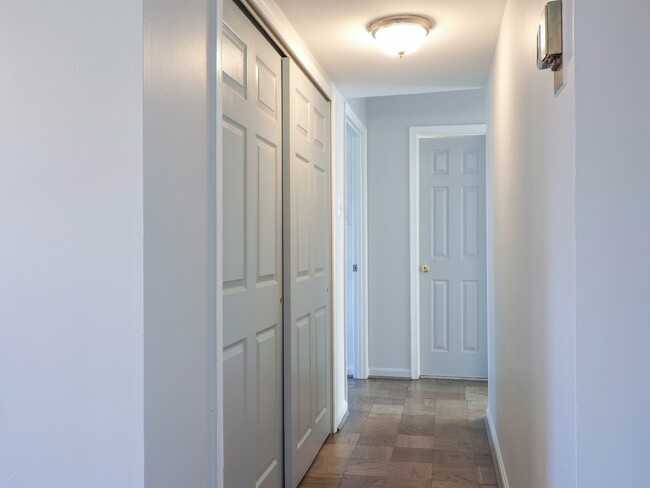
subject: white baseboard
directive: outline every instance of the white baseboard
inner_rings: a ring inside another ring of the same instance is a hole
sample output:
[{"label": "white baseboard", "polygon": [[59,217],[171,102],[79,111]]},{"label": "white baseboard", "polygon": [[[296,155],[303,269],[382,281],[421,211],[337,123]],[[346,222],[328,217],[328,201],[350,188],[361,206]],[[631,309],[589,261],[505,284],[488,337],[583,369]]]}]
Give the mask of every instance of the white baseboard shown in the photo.
[{"label": "white baseboard", "polygon": [[352,367],[348,367],[347,370],[347,376],[350,377],[354,377],[354,368]]},{"label": "white baseboard", "polygon": [[400,378],[404,378],[411,379],[411,374],[410,369],[392,368],[374,368],[370,367],[369,370],[369,377],[377,377]]},{"label": "white baseboard", "polygon": [[344,401],[339,404],[336,414],[335,419],[335,424],[332,432],[336,432],[337,430],[342,424],[347,417],[348,413],[348,401]]},{"label": "white baseboard", "polygon": [[498,471],[497,475],[501,488],[509,488],[509,485],[505,468],[496,432],[489,407],[487,408],[485,419],[488,429],[487,429],[493,456],[496,462],[496,467]]}]

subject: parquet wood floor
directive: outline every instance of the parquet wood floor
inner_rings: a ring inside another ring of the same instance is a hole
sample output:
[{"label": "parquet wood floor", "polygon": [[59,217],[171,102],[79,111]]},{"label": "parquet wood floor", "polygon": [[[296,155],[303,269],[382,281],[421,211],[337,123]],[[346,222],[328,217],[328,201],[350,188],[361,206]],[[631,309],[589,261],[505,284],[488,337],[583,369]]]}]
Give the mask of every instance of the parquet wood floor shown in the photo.
[{"label": "parquet wood floor", "polygon": [[348,386],[349,417],[338,433],[330,435],[298,488],[497,488],[497,480],[483,417],[487,406],[487,382],[423,379],[415,381],[387,379],[350,380]]}]

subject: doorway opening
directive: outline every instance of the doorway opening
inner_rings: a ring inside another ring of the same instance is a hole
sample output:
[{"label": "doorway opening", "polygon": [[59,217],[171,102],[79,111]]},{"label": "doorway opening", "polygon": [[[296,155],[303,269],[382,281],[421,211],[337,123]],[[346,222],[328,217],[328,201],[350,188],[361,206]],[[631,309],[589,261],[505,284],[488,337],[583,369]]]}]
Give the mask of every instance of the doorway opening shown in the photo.
[{"label": "doorway opening", "polygon": [[367,289],[367,189],[366,182],[367,160],[367,131],[364,125],[346,105],[345,144],[345,192],[346,206],[345,223],[345,312],[346,334],[346,368],[348,376],[363,380],[368,377],[368,326],[367,322],[368,312]]}]

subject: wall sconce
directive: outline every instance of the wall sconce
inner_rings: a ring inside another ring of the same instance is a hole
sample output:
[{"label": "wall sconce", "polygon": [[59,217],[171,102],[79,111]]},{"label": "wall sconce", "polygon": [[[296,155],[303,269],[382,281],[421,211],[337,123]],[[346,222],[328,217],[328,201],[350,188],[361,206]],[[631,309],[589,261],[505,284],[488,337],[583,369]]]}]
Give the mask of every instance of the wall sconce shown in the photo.
[{"label": "wall sconce", "polygon": [[562,45],[563,41],[562,36],[562,4],[561,0],[555,0],[547,3],[542,13],[537,35],[537,66],[539,70],[550,69],[554,72],[554,91],[557,95],[564,84],[562,67],[563,53]]},{"label": "wall sconce", "polygon": [[389,55],[402,57],[415,51],[421,47],[432,26],[432,22],[428,18],[418,15],[396,15],[378,19],[370,23],[367,27],[367,29],[377,41],[380,48]]}]

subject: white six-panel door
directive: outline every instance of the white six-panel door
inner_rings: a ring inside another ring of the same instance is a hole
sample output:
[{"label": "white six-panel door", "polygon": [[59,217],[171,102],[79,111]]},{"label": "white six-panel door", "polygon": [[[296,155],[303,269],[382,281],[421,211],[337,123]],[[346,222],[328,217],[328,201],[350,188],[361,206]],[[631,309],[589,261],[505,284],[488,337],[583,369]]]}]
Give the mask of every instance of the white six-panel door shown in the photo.
[{"label": "white six-panel door", "polygon": [[284,191],[285,217],[289,219],[285,229],[285,325],[285,427],[286,485],[295,488],[306,472],[330,432],[331,415],[330,408],[330,293],[330,173],[329,104],[295,63],[286,57],[283,61],[284,88],[285,140]]},{"label": "white six-panel door", "polygon": [[464,136],[426,139],[420,139],[420,266],[428,266],[430,271],[420,270],[420,347],[421,375],[444,377],[487,378],[487,302],[486,279],[485,146],[485,136]]},{"label": "white six-panel door", "polygon": [[283,392],[282,239],[282,142],[281,57],[257,29],[231,1],[225,1],[222,49],[223,103],[223,206],[224,370],[224,480],[226,488],[279,488],[283,482]]}]

